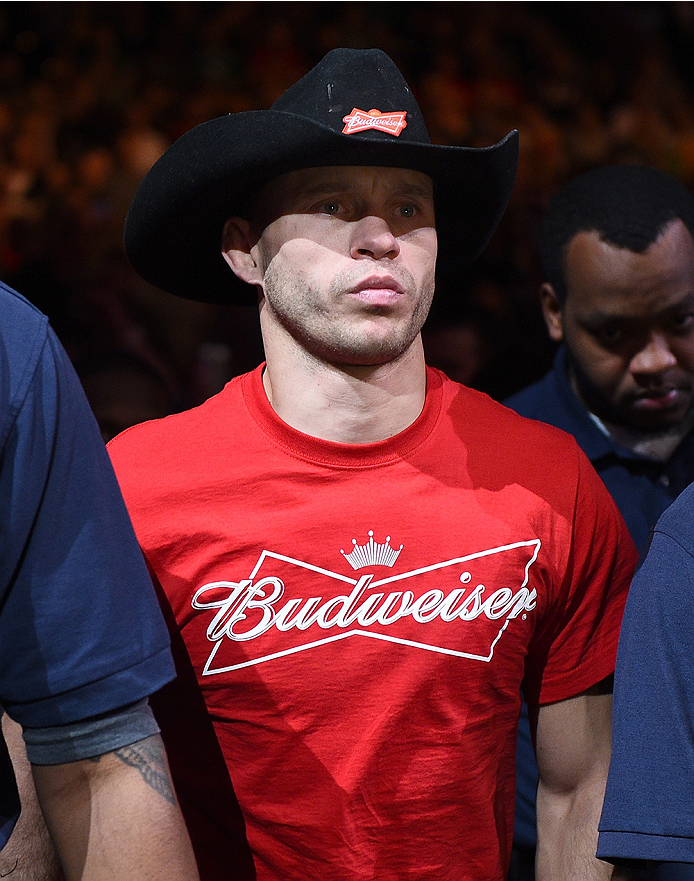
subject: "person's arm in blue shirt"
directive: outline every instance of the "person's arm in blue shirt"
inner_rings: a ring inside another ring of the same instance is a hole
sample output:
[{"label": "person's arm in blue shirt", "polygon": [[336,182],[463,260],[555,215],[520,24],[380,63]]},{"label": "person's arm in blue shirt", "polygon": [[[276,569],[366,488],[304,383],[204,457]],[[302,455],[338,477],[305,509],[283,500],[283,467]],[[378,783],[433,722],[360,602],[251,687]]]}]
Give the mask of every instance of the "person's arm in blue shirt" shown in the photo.
[{"label": "person's arm in blue shirt", "polygon": [[[145,700],[133,706],[77,724],[24,732],[36,792],[26,771],[26,754],[15,722],[2,725],[19,780],[24,824],[21,820],[0,857],[4,873],[19,871],[24,881],[112,881],[125,878],[143,881],[200,881],[188,835],[175,797],[162,741]],[[50,845],[37,804],[41,809],[55,851]],[[124,744],[107,750],[107,745]]]}]

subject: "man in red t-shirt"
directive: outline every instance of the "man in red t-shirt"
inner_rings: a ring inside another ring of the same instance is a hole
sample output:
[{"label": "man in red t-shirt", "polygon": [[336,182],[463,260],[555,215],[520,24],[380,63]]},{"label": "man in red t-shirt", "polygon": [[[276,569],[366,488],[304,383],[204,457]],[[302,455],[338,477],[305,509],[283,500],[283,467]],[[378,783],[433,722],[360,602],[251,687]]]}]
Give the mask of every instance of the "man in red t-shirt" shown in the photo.
[{"label": "man in red t-shirt", "polygon": [[513,823],[515,738],[522,691],[532,710],[539,765],[540,879],[607,879],[613,869],[593,857],[610,747],[611,678],[624,600],[635,562],[634,547],[610,496],[571,437],[524,418],[425,366],[420,332],[433,296],[437,251],[449,271],[462,269],[486,246],[511,194],[517,158],[517,133],[486,149],[431,146],[419,108],[391,60],[378,50],[334,50],[268,110],[231,115],[203,124],[180,138],[149,173],[134,200],[126,226],[126,247],[133,265],[147,280],[175,294],[215,302],[257,295],[266,361],[196,409],[129,429],[110,443],[110,451],[136,531],[172,629],[180,677],[156,708],[204,881],[234,877],[274,881],[311,877],[339,881],[503,881],[508,869]]}]

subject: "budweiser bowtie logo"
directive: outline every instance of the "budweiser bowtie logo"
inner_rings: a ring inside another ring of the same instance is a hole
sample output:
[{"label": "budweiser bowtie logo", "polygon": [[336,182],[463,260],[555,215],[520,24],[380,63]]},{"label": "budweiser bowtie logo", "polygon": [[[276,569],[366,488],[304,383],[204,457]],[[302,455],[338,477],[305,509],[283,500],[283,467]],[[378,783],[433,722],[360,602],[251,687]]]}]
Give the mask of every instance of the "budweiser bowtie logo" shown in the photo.
[{"label": "budweiser bowtie logo", "polygon": [[[248,578],[238,581],[215,581],[199,587],[192,600],[193,609],[214,612],[207,628],[207,639],[214,644],[202,675],[211,675],[255,665],[353,636],[391,641],[417,649],[488,662],[492,659],[495,645],[511,622],[535,608],[537,592],[528,586],[530,569],[540,551],[539,539],[513,543],[377,579],[373,570],[354,578],[264,549]],[[352,560],[342,551],[353,569],[381,566],[392,567],[401,551],[375,543],[371,532],[369,544],[359,547],[358,557]]]},{"label": "budweiser bowtie logo", "polygon": [[367,112],[354,107],[351,113],[342,118],[345,125],[342,131],[343,134],[351,134],[370,129],[380,130],[397,137],[406,126],[406,111],[383,113],[375,108]]}]

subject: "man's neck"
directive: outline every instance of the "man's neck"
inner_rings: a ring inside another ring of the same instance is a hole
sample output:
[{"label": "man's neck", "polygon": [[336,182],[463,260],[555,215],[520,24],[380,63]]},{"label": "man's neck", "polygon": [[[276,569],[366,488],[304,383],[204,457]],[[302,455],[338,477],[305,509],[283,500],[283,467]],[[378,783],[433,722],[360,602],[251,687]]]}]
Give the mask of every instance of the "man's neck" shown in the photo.
[{"label": "man's neck", "polygon": [[394,436],[412,424],[422,412],[426,393],[426,372],[421,341],[419,336],[406,352],[396,360],[377,366],[339,366],[328,364],[303,353],[301,357],[272,357],[273,353],[267,353],[267,365],[263,375],[264,388],[271,406],[282,420],[294,428],[313,437],[343,443],[372,443]]}]

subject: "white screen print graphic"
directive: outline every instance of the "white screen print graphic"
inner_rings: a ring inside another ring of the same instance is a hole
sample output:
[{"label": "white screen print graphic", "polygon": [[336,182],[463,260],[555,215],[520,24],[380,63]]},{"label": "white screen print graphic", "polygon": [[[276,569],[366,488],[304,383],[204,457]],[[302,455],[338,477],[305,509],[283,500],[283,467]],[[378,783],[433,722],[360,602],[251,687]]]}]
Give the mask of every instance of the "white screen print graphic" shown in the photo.
[{"label": "white screen print graphic", "polygon": [[[537,591],[528,587],[530,569],[542,547],[539,538],[496,547],[376,580],[372,571],[353,578],[264,549],[247,580],[210,582],[197,590],[192,600],[193,609],[216,611],[205,633],[213,646],[202,675],[212,675],[256,665],[347,638],[358,637],[383,640],[423,650],[489,663],[496,645],[511,621],[536,607]],[[437,621],[447,623],[484,621],[487,626],[475,635],[478,643],[461,651],[458,638],[452,648],[437,627],[437,639],[428,642],[426,627],[422,627],[422,641],[396,635],[396,624],[406,618],[424,626]],[[515,585],[484,583],[476,570],[485,569],[485,561],[501,571],[514,573]],[[223,660],[225,644],[243,644],[256,656],[230,662]],[[306,586],[308,572],[311,585],[316,584],[315,596],[303,597],[292,594],[292,582]],[[385,554],[392,562],[383,563],[385,545],[374,545],[379,550],[381,565],[393,565],[399,553],[387,547]],[[278,649],[277,635],[283,634],[290,644]],[[352,568],[368,568],[368,556]],[[275,638],[270,649],[266,636]]]}]

